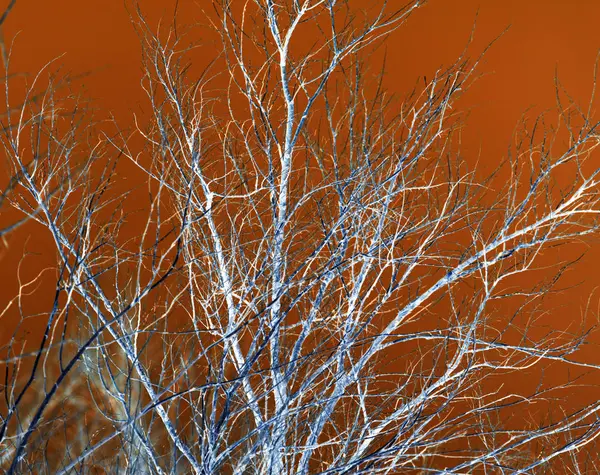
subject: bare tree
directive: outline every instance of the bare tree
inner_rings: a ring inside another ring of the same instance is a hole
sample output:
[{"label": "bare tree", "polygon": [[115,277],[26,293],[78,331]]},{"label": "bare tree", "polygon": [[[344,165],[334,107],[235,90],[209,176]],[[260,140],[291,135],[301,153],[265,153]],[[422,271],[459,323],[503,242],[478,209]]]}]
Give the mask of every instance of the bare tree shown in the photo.
[{"label": "bare tree", "polygon": [[[542,118],[519,134],[512,154],[490,177],[461,159],[455,137],[462,116],[452,107],[472,78],[477,62],[461,58],[399,102],[384,91],[381,74],[369,74],[369,54],[375,44],[405,21],[423,2],[381,2],[365,10],[341,0],[214,1],[213,29],[220,34],[222,51],[202,74],[193,77],[195,54],[180,27],[156,35],[140,13],[138,27],[143,46],[146,72],[143,82],[153,112],[149,127],[136,123],[147,147],[133,151],[126,131],[111,133],[90,124],[80,98],[37,77],[15,110],[7,85],[4,151],[15,177],[7,202],[46,230],[57,248],[56,293],[40,340],[27,350],[15,335],[3,351],[0,460],[7,473],[398,473],[402,472],[485,473],[592,472],[600,406],[597,402],[571,411],[555,401],[585,372],[599,369],[576,355],[588,330],[547,329],[545,300],[569,262],[559,264],[549,273],[544,251],[597,236],[600,212],[598,170],[591,159],[599,138],[589,110],[558,102],[559,131],[544,129]],[[132,199],[116,196],[122,160],[129,160],[143,176],[149,199],[133,219]],[[18,298],[3,307],[31,323],[21,303],[32,283],[23,283]],[[543,370],[553,367],[573,371],[563,383],[545,379]],[[538,377],[532,387],[510,385],[517,371]],[[126,238],[127,219],[137,224],[133,238]]]}]

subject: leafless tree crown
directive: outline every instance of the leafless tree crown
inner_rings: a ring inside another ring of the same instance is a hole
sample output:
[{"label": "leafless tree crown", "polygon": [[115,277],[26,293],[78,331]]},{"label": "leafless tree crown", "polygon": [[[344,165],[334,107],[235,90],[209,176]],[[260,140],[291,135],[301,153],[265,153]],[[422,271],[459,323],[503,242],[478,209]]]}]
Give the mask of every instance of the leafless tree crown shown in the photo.
[{"label": "leafless tree crown", "polygon": [[[27,313],[25,301],[38,279],[20,283],[18,296],[2,305],[1,317],[20,321],[1,352],[0,465],[9,473],[194,473],[198,474],[429,473],[545,473],[552,470],[590,473],[600,406],[598,402],[570,411],[552,402],[576,382],[548,383],[535,368],[564,367],[575,374],[599,369],[576,355],[586,335],[544,328],[547,311],[542,302],[567,264],[557,266],[549,279],[543,251],[598,235],[599,173],[591,158],[598,143],[597,125],[573,102],[559,104],[559,131],[545,129],[541,120],[519,133],[511,155],[487,178],[473,162],[461,160],[456,135],[462,121],[455,102],[468,85],[478,62],[462,59],[417,86],[402,102],[387,94],[369,62],[373,47],[424,2],[374,2],[361,9],[350,0],[215,0],[211,23],[222,45],[210,66],[197,74],[196,55],[181,24],[160,35],[140,15],[137,29],[143,45],[145,73],[142,83],[150,105],[150,116],[135,122],[139,149],[122,128],[116,134],[93,124],[83,102],[58,75],[38,74],[21,97],[14,96],[7,52],[3,146],[12,179],[0,198],[3,209],[14,209],[2,236],[22,225],[44,231],[56,246],[55,301],[43,315]],[[144,189],[119,197],[123,167],[142,178]],[[510,385],[516,371],[539,375],[531,388]],[[43,330],[25,344],[19,336],[31,324]],[[548,417],[533,417],[536,405],[549,410]]]}]

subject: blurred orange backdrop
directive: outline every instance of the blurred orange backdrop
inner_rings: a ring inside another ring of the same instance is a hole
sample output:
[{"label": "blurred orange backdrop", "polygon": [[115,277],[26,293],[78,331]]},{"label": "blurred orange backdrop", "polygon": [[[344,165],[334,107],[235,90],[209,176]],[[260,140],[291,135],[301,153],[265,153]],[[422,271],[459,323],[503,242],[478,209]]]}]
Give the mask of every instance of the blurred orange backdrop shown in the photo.
[{"label": "blurred orange backdrop", "polygon": [[[600,30],[596,26],[600,14],[600,3],[594,0],[430,0],[398,30],[387,41],[386,88],[400,96],[408,93],[422,76],[431,77],[438,67],[451,64],[464,49],[476,21],[474,40],[467,53],[473,58],[509,26],[508,30],[487,52],[478,70],[483,75],[460,101],[462,108],[470,110],[468,125],[462,133],[462,151],[467,156],[480,156],[480,166],[492,169],[506,154],[516,123],[527,108],[533,107],[532,115],[555,106],[554,76],[556,72],[566,89],[576,100],[587,104],[591,92],[595,59],[600,46]],[[51,59],[73,74],[92,73],[80,81],[85,93],[93,99],[99,117],[107,117],[110,111],[122,125],[131,125],[134,111],[139,114],[147,104],[140,83],[142,73],[140,44],[131,22],[129,2],[118,0],[59,0],[51,2],[40,0],[18,0],[5,24],[3,33],[8,46],[12,41],[11,72],[37,73]],[[139,2],[151,25],[157,25],[160,18],[167,26],[172,21],[176,0],[147,0]],[[212,11],[210,0],[178,0],[177,21],[183,25],[199,21],[205,23],[203,10]],[[0,272],[3,300],[14,294],[14,255],[11,251],[13,258],[5,255]],[[591,265],[585,276],[589,284],[578,290],[584,293],[597,283]],[[32,234],[28,246],[31,251],[43,243],[43,236]],[[196,53],[208,57],[215,54],[214,44]],[[8,238],[14,243],[22,243],[24,234]],[[355,9],[367,5],[366,0],[354,1]],[[586,260],[589,264],[595,259],[590,255]],[[26,236],[34,231],[29,225]]]}]

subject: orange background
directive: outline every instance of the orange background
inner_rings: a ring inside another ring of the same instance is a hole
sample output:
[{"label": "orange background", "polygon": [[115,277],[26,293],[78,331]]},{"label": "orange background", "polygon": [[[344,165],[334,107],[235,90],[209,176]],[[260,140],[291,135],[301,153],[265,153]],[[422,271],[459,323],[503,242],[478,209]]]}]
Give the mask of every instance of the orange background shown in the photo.
[{"label": "orange background", "polygon": [[[555,71],[569,93],[586,107],[591,93],[595,60],[600,44],[600,2],[596,0],[431,0],[390,37],[387,44],[386,87],[401,96],[408,93],[423,76],[432,77],[436,69],[443,65],[449,66],[465,48],[478,12],[474,41],[469,47],[469,55],[475,57],[510,24],[509,30],[490,49],[479,67],[479,72],[484,74],[460,100],[458,106],[471,111],[462,138],[462,151],[469,160],[479,156],[480,165],[490,172],[507,153],[516,124],[525,110],[532,106],[531,116],[555,106]],[[133,113],[143,113],[147,108],[146,97],[139,84],[142,75],[140,46],[124,2],[120,0],[18,0],[3,28],[8,45],[14,37],[11,65],[12,72],[36,72],[47,62],[65,53],[58,61],[67,72],[92,74],[78,82],[102,111],[96,116],[105,118],[109,110],[124,125],[131,125]],[[4,308],[17,291],[16,270],[24,249],[41,254],[25,260],[20,269],[26,279],[54,262],[55,250],[45,230],[38,225],[31,223],[7,238],[9,249],[0,248],[0,307]],[[567,319],[580,320],[589,296],[600,283],[596,268],[600,253],[591,247],[585,258],[569,272],[561,286],[577,283],[581,285],[552,299],[555,321]],[[178,24],[204,20],[202,8],[211,10],[211,0],[179,0]],[[148,0],[139,2],[153,26],[162,15],[167,25],[172,19],[175,0]],[[52,302],[52,278],[36,290],[35,298],[27,308],[30,312],[48,312]],[[12,317],[0,317],[0,343],[4,342],[14,329]],[[203,61],[215,53],[212,45],[196,51]],[[370,0],[354,1],[357,9]]]},{"label": "orange background", "polygon": [[[478,70],[484,74],[460,101],[459,106],[471,112],[462,136],[462,149],[465,156],[479,157],[482,166],[491,170],[506,153],[516,124],[524,111],[533,105],[531,115],[555,107],[554,75],[557,70],[561,82],[575,99],[586,104],[590,97],[595,59],[600,46],[600,29],[596,26],[600,13],[600,2],[592,0],[430,0],[390,37],[387,43],[386,87],[400,96],[408,93],[423,75],[431,78],[438,67],[451,64],[465,48],[477,15],[475,38],[468,51],[474,58],[509,25],[509,30],[490,48]],[[14,40],[11,61],[11,72],[35,73],[49,61],[61,56],[56,62],[73,74],[92,73],[79,82],[101,113],[96,115],[106,117],[110,110],[123,125],[130,125],[133,114],[147,109],[146,97],[140,86],[141,69],[139,40],[132,25],[127,5],[121,0],[18,0],[4,26],[4,36],[8,45]],[[204,20],[203,9],[211,11],[210,0],[179,0],[178,19],[180,25]],[[162,16],[166,25],[172,20],[175,0],[147,0],[139,3],[153,26]],[[4,257],[0,273],[2,301],[13,295],[15,251]],[[29,250],[40,249],[44,238],[30,226],[26,232],[8,239],[16,245],[29,235]],[[585,272],[586,285],[577,292],[584,296],[598,281],[594,279],[592,251],[580,272]],[[212,46],[197,51],[204,61],[215,53]],[[368,0],[353,1],[357,9]]]}]

